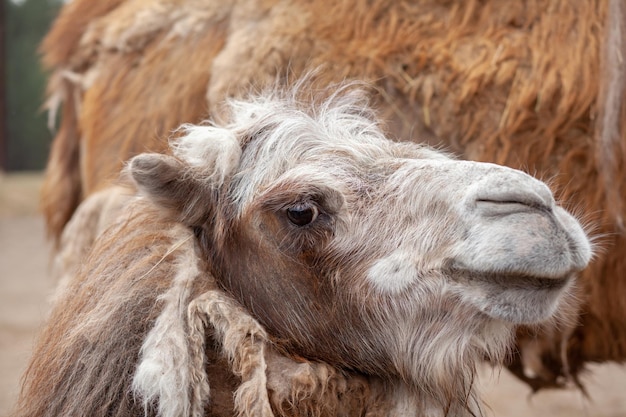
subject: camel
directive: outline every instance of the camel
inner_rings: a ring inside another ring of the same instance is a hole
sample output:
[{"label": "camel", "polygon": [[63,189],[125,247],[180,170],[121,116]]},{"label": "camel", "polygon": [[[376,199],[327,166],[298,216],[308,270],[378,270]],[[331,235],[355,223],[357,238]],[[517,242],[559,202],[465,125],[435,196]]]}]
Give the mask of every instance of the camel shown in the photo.
[{"label": "camel", "polygon": [[183,123],[198,123],[208,117],[219,120],[221,103],[228,97],[242,97],[278,82],[287,87],[314,69],[319,71],[309,81],[314,89],[345,80],[360,80],[373,84],[372,98],[390,138],[431,144],[469,160],[491,162],[520,169],[550,183],[558,201],[593,225],[603,249],[581,276],[578,296],[583,300],[578,317],[567,326],[520,329],[510,369],[534,388],[559,386],[576,378],[587,362],[622,361],[626,358],[626,305],[623,301],[626,290],[624,253],[626,245],[623,223],[626,207],[624,108],[625,81],[622,56],[626,55],[624,4],[619,0],[525,0],[513,3],[501,0],[435,1],[353,0],[349,2],[262,1],[104,0],[95,5],[87,0],[67,2],[42,45],[44,63],[50,71],[48,108],[52,122],[60,112],[60,124],[52,147],[42,194],[42,205],[50,234],[57,241],[80,201],[113,183],[126,160],[144,151],[167,152],[166,136]]},{"label": "camel", "polygon": [[520,171],[495,164],[458,160],[443,152],[421,144],[392,142],[381,130],[365,93],[351,83],[331,93],[312,93],[305,80],[296,91],[276,89],[244,100],[230,100],[224,111],[227,122],[181,125],[168,153],[143,153],[130,159],[124,170],[125,188],[110,189],[85,200],[73,222],[97,219],[98,207],[110,226],[99,229],[80,265],[61,288],[51,316],[37,344],[26,375],[17,416],[79,415],[102,416],[155,415],[267,416],[408,416],[481,415],[480,400],[473,383],[477,365],[487,358],[495,364],[502,363],[518,326],[568,320],[575,309],[576,275],[590,262],[594,248],[582,225],[558,204],[546,184]]}]

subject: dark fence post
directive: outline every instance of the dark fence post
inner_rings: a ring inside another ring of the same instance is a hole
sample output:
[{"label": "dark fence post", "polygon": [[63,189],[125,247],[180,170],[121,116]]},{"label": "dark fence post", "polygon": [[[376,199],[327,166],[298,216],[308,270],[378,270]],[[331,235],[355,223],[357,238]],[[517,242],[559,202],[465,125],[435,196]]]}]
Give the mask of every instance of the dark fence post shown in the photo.
[{"label": "dark fence post", "polygon": [[6,119],[7,109],[6,74],[6,62],[7,58],[6,53],[6,0],[0,0],[0,172],[7,170],[8,134],[7,117]]}]

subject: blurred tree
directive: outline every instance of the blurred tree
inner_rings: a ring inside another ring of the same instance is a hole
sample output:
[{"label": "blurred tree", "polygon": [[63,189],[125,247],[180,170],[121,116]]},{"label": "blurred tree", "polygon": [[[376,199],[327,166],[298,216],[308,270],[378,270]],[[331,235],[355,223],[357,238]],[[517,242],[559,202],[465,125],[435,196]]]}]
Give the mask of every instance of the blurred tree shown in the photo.
[{"label": "blurred tree", "polygon": [[6,170],[38,170],[45,166],[51,135],[46,126],[46,116],[41,108],[44,99],[45,77],[41,69],[37,49],[49,27],[61,4],[59,0],[26,0],[18,2],[7,0],[0,0],[4,3],[6,23],[5,46],[5,96],[7,124],[7,150]]}]

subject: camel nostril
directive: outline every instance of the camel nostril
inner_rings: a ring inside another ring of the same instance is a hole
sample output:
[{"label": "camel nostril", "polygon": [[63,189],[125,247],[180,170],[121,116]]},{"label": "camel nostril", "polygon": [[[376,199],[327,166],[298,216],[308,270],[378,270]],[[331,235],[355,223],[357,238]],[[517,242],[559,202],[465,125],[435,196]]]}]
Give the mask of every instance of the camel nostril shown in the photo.
[{"label": "camel nostril", "polygon": [[497,195],[480,197],[475,200],[475,207],[482,215],[489,216],[500,216],[528,212],[540,211],[549,212],[553,209],[547,205],[536,195],[532,194],[506,194],[504,195]]},{"label": "camel nostril", "polygon": [[480,215],[491,216],[500,216],[519,213],[551,213],[556,204],[553,194],[546,184],[520,171],[500,168],[493,168],[492,172],[487,173],[468,190],[466,199],[467,209],[475,212]]}]

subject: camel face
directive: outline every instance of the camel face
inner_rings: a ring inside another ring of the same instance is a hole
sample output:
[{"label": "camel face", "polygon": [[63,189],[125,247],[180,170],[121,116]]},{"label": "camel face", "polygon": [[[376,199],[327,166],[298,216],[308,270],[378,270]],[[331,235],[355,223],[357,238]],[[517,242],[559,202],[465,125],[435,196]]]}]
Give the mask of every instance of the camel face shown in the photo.
[{"label": "camel face", "polygon": [[486,170],[485,175],[469,187],[463,202],[468,230],[467,238],[459,241],[455,248],[456,255],[450,259],[449,270],[464,299],[473,304],[489,316],[516,323],[535,323],[549,318],[555,311],[561,295],[569,289],[575,272],[583,269],[590,260],[592,252],[588,239],[577,221],[563,209],[557,206],[548,188],[542,183],[522,173],[491,166],[482,166],[477,170]]},{"label": "camel face", "polygon": [[578,222],[564,210],[556,205],[553,196],[545,184],[519,171],[491,164],[461,161],[417,160],[407,162],[389,179],[390,189],[381,191],[381,199],[371,207],[377,214],[367,214],[362,217],[373,217],[368,229],[373,235],[376,223],[386,230],[390,240],[383,244],[367,274],[367,280],[380,292],[394,294],[418,286],[435,273],[446,285],[439,290],[457,294],[463,300],[491,317],[514,323],[533,323],[547,319],[554,313],[561,295],[569,288],[574,273],[585,267],[591,256],[591,246]]},{"label": "camel face", "polygon": [[236,104],[233,124],[224,128],[187,126],[187,135],[174,142],[174,156],[147,154],[134,158],[128,168],[142,192],[194,229],[202,255],[212,266],[212,273],[227,292],[240,302],[286,349],[339,366],[375,374],[399,376],[440,391],[459,369],[486,355],[497,359],[503,353],[515,323],[536,323],[550,318],[571,286],[574,273],[585,267],[591,256],[591,245],[577,221],[557,205],[547,185],[519,171],[491,164],[455,160],[440,152],[415,144],[400,144],[388,141],[354,100],[334,97],[335,102],[307,112],[289,102],[272,100]]}]

